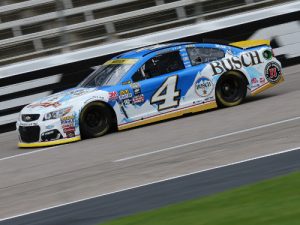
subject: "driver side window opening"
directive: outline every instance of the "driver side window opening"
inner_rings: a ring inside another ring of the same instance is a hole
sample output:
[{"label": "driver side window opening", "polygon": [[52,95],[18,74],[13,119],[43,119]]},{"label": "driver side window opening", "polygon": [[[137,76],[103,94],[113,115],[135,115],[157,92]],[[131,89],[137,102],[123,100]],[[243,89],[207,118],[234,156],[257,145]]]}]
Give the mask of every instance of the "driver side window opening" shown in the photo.
[{"label": "driver side window opening", "polygon": [[163,53],[165,54],[158,55],[148,60],[132,77],[133,82],[137,82],[142,80],[151,78],[159,76],[165,74],[178,71],[184,69],[185,69],[185,67],[180,55],[179,51],[172,51],[174,52]]},{"label": "driver side window opening", "polygon": [[225,55],[224,51],[221,50],[216,48],[195,47],[194,47],[190,47],[186,49],[190,59],[191,63],[193,66],[198,65],[202,63],[205,63],[217,60],[222,58],[226,56]]}]

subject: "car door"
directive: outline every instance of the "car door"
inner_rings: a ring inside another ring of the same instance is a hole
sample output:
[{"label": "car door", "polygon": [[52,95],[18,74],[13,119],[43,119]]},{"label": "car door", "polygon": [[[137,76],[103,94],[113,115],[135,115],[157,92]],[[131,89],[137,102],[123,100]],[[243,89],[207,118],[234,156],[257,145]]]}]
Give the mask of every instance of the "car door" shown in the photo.
[{"label": "car door", "polygon": [[185,96],[187,101],[193,101],[193,105],[203,104],[215,101],[215,85],[218,77],[213,75],[211,72],[211,68],[210,63],[213,61],[221,59],[226,55],[223,49],[216,48],[212,46],[202,46],[199,44],[194,45],[186,48],[192,67],[189,69],[191,75],[194,76],[194,82],[187,94]]},{"label": "car door", "polygon": [[153,57],[146,61],[141,67],[132,77],[131,91],[133,96],[132,103],[129,107],[125,108],[127,116],[132,120],[136,120],[143,119],[174,110],[180,106],[181,94],[180,84],[186,80],[185,76],[183,76],[185,68],[182,58],[179,51],[172,51],[166,53],[160,54]]}]

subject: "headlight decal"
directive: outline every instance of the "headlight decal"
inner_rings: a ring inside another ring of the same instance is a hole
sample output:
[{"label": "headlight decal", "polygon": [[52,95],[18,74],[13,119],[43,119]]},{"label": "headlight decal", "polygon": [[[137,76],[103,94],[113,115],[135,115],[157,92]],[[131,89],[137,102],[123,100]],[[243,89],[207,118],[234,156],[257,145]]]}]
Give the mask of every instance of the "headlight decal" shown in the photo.
[{"label": "headlight decal", "polygon": [[67,114],[71,111],[72,107],[68,107],[66,108],[54,111],[47,113],[44,115],[44,119],[43,119],[44,121],[48,120],[57,119],[61,117],[66,115]]}]

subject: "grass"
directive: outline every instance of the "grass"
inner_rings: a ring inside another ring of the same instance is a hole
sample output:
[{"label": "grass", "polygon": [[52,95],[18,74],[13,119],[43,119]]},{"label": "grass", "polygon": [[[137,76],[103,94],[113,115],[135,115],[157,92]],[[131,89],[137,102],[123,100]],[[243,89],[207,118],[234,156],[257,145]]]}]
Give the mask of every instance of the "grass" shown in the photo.
[{"label": "grass", "polygon": [[118,219],[103,224],[106,225],[236,225],[240,224],[247,225],[300,225],[300,172],[296,172],[288,175],[268,180],[255,184],[234,189],[211,196],[206,197],[180,203],[157,209]]}]

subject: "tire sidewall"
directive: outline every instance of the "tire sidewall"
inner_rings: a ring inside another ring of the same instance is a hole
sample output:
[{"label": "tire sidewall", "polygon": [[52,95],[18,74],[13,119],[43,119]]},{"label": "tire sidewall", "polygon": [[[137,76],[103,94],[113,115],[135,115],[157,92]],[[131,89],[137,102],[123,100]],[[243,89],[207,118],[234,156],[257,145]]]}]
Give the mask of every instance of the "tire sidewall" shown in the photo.
[{"label": "tire sidewall", "polygon": [[[227,73],[222,75],[219,79],[216,86],[216,99],[218,106],[223,107],[229,107],[238,105],[242,103],[246,96],[247,92],[247,82],[245,76],[240,73],[233,71],[231,71]],[[222,95],[221,86],[222,82],[226,79],[228,79],[228,76],[237,80],[240,86],[240,95],[238,99],[234,101],[227,101]]]},{"label": "tire sidewall", "polygon": [[[108,108],[105,104],[106,103],[98,102],[92,102],[88,104],[87,104],[82,110],[80,114],[79,120],[81,137],[84,139],[87,138],[93,138],[102,136],[108,132],[110,130],[112,122],[110,111]],[[85,113],[86,113],[93,107],[97,107],[103,116],[105,116],[106,123],[105,127],[101,130],[98,130],[98,131],[90,129],[90,127],[85,123],[84,119]]]}]

